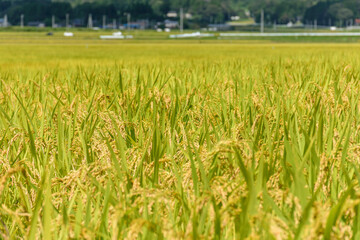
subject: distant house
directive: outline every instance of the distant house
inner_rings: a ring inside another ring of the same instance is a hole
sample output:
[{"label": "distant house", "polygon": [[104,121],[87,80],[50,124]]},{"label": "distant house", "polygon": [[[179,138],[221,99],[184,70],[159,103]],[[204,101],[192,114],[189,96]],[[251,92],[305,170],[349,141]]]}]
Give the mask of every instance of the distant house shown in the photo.
[{"label": "distant house", "polygon": [[179,26],[179,22],[177,21],[175,21],[167,19],[164,21],[165,28],[178,28]]},{"label": "distant house", "polygon": [[5,19],[4,18],[0,18],[0,27],[7,27],[12,25],[8,22],[7,21],[7,26],[5,26]]},{"label": "distant house", "polygon": [[38,27],[42,28],[45,27],[45,23],[38,21],[31,21],[29,22],[28,22],[27,26],[34,27]]},{"label": "distant house", "polygon": [[139,20],[135,22],[130,22],[128,25],[127,23],[122,26],[125,28],[125,29],[129,27],[129,28],[134,29],[143,29],[141,30],[149,28],[150,24],[148,20]]},{"label": "distant house", "polygon": [[85,25],[85,23],[83,19],[81,19],[77,18],[77,19],[72,20],[72,25],[75,27],[84,27]]},{"label": "distant house", "polygon": [[[169,18],[178,18],[179,16],[179,14],[178,13],[174,11],[171,11],[169,12],[165,15]],[[186,19],[192,19],[193,17],[191,13],[185,13],[184,16]]]},{"label": "distant house", "polygon": [[210,29],[213,31],[224,31],[229,30],[231,29],[231,25],[227,24],[209,24],[208,27]]},{"label": "distant house", "polygon": [[193,17],[191,13],[185,13],[185,18],[191,20]]},{"label": "distant house", "polygon": [[171,12],[168,12],[166,16],[169,18],[177,18],[178,16],[177,12],[173,11],[169,11]]}]

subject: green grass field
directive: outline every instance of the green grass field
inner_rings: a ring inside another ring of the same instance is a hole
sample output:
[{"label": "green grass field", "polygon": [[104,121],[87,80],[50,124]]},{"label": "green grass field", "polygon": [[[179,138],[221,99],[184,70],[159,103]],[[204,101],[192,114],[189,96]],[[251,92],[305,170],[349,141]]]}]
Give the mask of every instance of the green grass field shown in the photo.
[{"label": "green grass field", "polygon": [[[64,44],[68,45],[73,44],[105,44],[107,45],[117,43],[123,44],[134,43],[159,43],[212,43],[216,44],[223,43],[246,43],[251,44],[260,42],[265,43],[308,43],[360,43],[360,36],[316,36],[281,36],[263,37],[259,36],[243,37],[220,37],[221,32],[210,32],[215,35],[212,37],[169,39],[170,35],[181,33],[177,30],[173,30],[170,32],[157,32],[153,30],[120,30],[124,35],[132,35],[134,39],[118,40],[100,40],[100,35],[110,35],[114,32],[120,31],[110,29],[104,30],[90,31],[87,29],[68,29],[74,33],[74,37],[64,37],[64,28],[26,28],[22,29],[17,27],[14,28],[0,28],[0,44]],[[273,32],[278,33],[286,32],[291,33],[297,32],[298,33],[306,32],[315,33],[322,33],[326,32],[331,33],[331,31],[327,30],[291,29],[279,29],[275,31],[271,28],[265,30],[265,33]],[[259,29],[251,27],[250,29],[239,30],[225,33],[236,33],[240,32],[247,33],[259,33]],[[349,33],[359,31],[357,30],[347,31],[338,31],[335,33]],[[185,33],[192,33],[200,31],[206,33],[200,30],[185,30]],[[50,31],[53,35],[51,36],[47,35]]]},{"label": "green grass field", "polygon": [[3,39],[0,44],[0,238],[7,239],[257,239],[360,239],[360,131],[359,91],[360,69],[360,45],[321,44],[275,44],[267,43],[237,44],[166,42],[162,43],[108,42],[79,40],[75,42],[32,40],[13,41]]}]

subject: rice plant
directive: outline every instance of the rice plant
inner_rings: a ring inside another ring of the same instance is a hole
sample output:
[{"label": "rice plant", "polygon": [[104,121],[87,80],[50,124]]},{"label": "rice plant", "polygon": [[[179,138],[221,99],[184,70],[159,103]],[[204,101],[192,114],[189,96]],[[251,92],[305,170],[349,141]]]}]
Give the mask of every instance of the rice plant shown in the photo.
[{"label": "rice plant", "polygon": [[255,44],[251,45],[175,44],[70,45],[33,46],[29,44],[0,46],[3,54],[0,65],[0,238],[7,239],[294,239],[360,239],[359,100],[360,64],[357,45],[285,45]]}]

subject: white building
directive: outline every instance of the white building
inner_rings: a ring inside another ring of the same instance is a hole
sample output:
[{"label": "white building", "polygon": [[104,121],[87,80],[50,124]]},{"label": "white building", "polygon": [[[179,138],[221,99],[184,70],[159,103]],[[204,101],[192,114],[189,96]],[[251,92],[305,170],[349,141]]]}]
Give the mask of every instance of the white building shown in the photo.
[{"label": "white building", "polygon": [[8,27],[12,25],[7,21],[7,18],[0,18],[0,27]]},{"label": "white building", "polygon": [[171,11],[167,13],[167,17],[172,18],[177,18],[178,17],[178,13],[174,11]]},{"label": "white building", "polygon": [[164,22],[165,28],[169,28],[169,29],[173,28],[177,28],[179,27],[179,23],[178,21],[174,21],[166,19]]}]

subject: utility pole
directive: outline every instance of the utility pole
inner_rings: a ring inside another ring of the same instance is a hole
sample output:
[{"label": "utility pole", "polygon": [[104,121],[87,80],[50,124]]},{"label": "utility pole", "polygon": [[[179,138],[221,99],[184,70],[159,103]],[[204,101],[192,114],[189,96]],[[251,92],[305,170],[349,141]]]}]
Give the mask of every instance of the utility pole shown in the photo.
[{"label": "utility pole", "polygon": [[67,12],[66,17],[66,29],[68,32],[69,24],[69,15]]},{"label": "utility pole", "polygon": [[55,28],[55,17],[56,16],[52,15],[52,28]]},{"label": "utility pole", "polygon": [[260,28],[261,33],[264,33],[264,11],[265,10],[261,9],[261,30]]},{"label": "utility pole", "polygon": [[115,29],[117,28],[116,20],[114,17],[113,21],[113,25],[112,23],[113,29]]},{"label": "utility pole", "polygon": [[5,27],[8,27],[8,18],[6,14],[5,13],[4,20],[3,26]]},{"label": "utility pole", "polygon": [[130,26],[131,14],[129,13],[127,13],[127,26],[128,30],[130,30]]},{"label": "utility pole", "polygon": [[24,14],[21,14],[20,19],[20,27],[23,28],[24,26]]},{"label": "utility pole", "polygon": [[92,14],[89,14],[88,21],[88,28],[91,28],[89,29],[93,28]]},{"label": "utility pole", "polygon": [[104,30],[106,27],[106,15],[103,15],[103,20],[102,18],[103,23],[102,24]]},{"label": "utility pole", "polygon": [[314,29],[317,30],[317,19],[315,19],[314,22]]},{"label": "utility pole", "polygon": [[183,32],[183,27],[184,29],[183,23],[184,19],[183,12],[183,8],[180,8],[180,32]]}]

